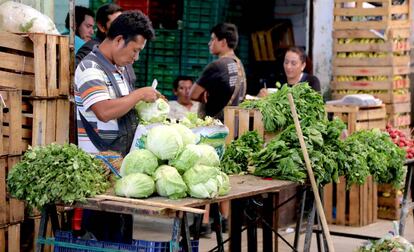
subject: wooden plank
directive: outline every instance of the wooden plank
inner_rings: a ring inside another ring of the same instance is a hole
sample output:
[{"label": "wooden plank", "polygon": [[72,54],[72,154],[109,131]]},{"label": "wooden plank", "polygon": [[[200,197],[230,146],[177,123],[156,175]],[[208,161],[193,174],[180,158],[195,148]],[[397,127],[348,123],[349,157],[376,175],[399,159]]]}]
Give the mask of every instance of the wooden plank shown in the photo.
[{"label": "wooden plank", "polygon": [[41,96],[46,97],[47,95],[46,69],[46,55],[45,50],[46,36],[43,34],[31,34],[30,38],[31,38],[34,44],[34,60],[35,66],[34,64],[35,74],[35,86],[34,95],[37,96]]},{"label": "wooden plank", "polygon": [[17,35],[12,33],[6,32],[0,32],[0,46],[17,50],[28,52],[33,52],[33,44],[27,36]]},{"label": "wooden plank", "polygon": [[333,183],[330,183],[324,186],[323,194],[323,198],[324,196],[323,202],[325,213],[326,218],[328,223],[331,224],[333,223],[333,200]]},{"label": "wooden plank", "polygon": [[256,110],[254,110],[253,123],[253,129],[257,131],[260,136],[263,137],[264,133],[263,117],[260,111]]},{"label": "wooden plank", "polygon": [[0,52],[0,58],[2,59],[0,62],[0,68],[2,68],[10,70],[17,72],[34,73],[34,59],[31,57],[8,53]]},{"label": "wooden plank", "polygon": [[376,222],[378,217],[377,215],[378,211],[378,206],[377,201],[378,197],[377,190],[377,183],[374,181],[372,184],[372,194],[373,202],[372,200],[373,210],[372,223]]},{"label": "wooden plank", "polygon": [[339,225],[345,225],[346,223],[346,217],[345,213],[346,209],[346,181],[344,177],[340,177],[339,179],[339,183],[336,184],[337,190],[336,195],[337,193],[336,201],[337,199],[336,206],[336,224]]},{"label": "wooden plank", "polygon": [[56,45],[58,37],[51,35],[47,35],[46,38],[46,66],[47,72],[46,70],[47,88],[47,95],[52,97],[57,96],[59,95],[59,91],[57,87],[57,54],[56,56],[57,50]]},{"label": "wooden plank", "polygon": [[333,67],[333,75],[336,76],[344,75],[359,76],[371,76],[388,75],[386,76],[393,75],[406,75],[410,73],[410,67],[408,66],[380,66],[372,65],[374,66],[358,67],[354,67],[348,66],[338,67],[340,66]]},{"label": "wooden plank", "polygon": [[[25,208],[24,201],[18,200],[14,198],[9,198],[10,212],[9,217],[10,223],[14,223],[23,221],[24,219],[24,210]],[[9,172],[18,162],[19,162],[21,157],[19,156],[15,156],[11,157],[8,157],[8,161],[7,159],[8,165],[7,163]]]},{"label": "wooden plank", "polygon": [[69,121],[70,115],[70,103],[68,100],[58,99],[57,102],[56,123],[56,135],[55,139],[56,143],[62,144],[70,142],[69,141],[69,135],[70,119]]},{"label": "wooden plank", "polygon": [[405,79],[404,80],[388,81],[361,81],[363,80],[355,81],[332,81],[331,84],[331,89],[334,90],[344,90],[342,89],[349,90],[388,90],[404,88],[407,89],[409,88],[410,84],[409,80]]},{"label": "wooden plank", "polygon": [[6,159],[4,158],[0,158],[0,202],[4,202],[0,204],[0,226],[8,223],[7,211],[7,207],[6,200],[7,199],[6,194],[6,190],[7,186],[6,181],[7,173],[7,169],[6,164],[7,166]]},{"label": "wooden plank", "polygon": [[2,71],[0,71],[0,87],[5,87],[9,88],[26,90],[30,91],[34,90],[34,76],[30,75],[24,75],[17,73],[13,73]]},{"label": "wooden plank", "polygon": [[7,152],[5,150],[4,141],[3,143],[4,133],[3,127],[4,123],[4,116],[3,112],[4,106],[1,102],[0,105],[0,154],[1,156],[7,154]]},{"label": "wooden plank", "polygon": [[386,120],[384,119],[382,120],[374,120],[370,121],[358,122],[356,124],[356,128],[355,126],[356,131],[357,131],[365,129],[372,129],[376,128],[381,129],[385,129],[386,124]]},{"label": "wooden plank", "polygon": [[403,113],[410,112],[411,110],[411,103],[409,102],[405,103],[398,103],[386,104],[386,112],[389,114]]},{"label": "wooden plank", "polygon": [[364,226],[368,224],[368,216],[367,212],[368,208],[368,185],[369,181],[367,179],[366,182],[362,185],[360,187],[360,220],[361,226]]},{"label": "wooden plank", "polygon": [[[371,30],[351,29],[348,29],[344,30],[337,30],[333,31],[333,39],[346,38],[380,38],[377,33]],[[388,33],[386,34],[385,35],[385,39],[389,41],[393,39],[406,38],[410,38],[411,34],[410,29],[388,29]]]},{"label": "wooden plank", "polygon": [[57,111],[57,101],[55,100],[49,100],[47,101],[46,102],[47,110],[46,125],[45,140],[45,144],[49,144],[55,142],[56,140],[56,127]]},{"label": "wooden plank", "polygon": [[66,36],[60,36],[59,39],[59,81],[58,85],[59,89],[59,94],[62,95],[69,95],[71,90],[70,73],[69,68],[70,70],[70,59],[69,42],[69,38]]},{"label": "wooden plank", "polygon": [[6,233],[7,227],[0,227],[0,252],[5,252],[6,250],[7,240],[6,235],[7,237],[7,231]]},{"label": "wooden plank", "polygon": [[[19,145],[22,152],[27,150],[29,145],[31,145],[31,140],[30,143],[28,139],[24,139],[20,142],[21,143],[17,145]],[[5,146],[9,146],[10,142],[8,137],[4,137],[3,140],[4,147]]]},{"label": "wooden plank", "polygon": [[[32,137],[32,130],[28,129],[21,129],[21,132],[22,138],[31,139]],[[12,130],[11,131],[9,126],[4,126],[2,127],[4,136],[10,137],[10,132],[13,132],[17,130]],[[20,149],[20,146],[19,148],[17,144],[14,148],[19,149]]]},{"label": "wooden plank", "polygon": [[348,224],[352,226],[360,226],[360,187],[356,185],[352,185],[349,191],[349,199],[350,205],[348,206],[349,210],[349,220]]},{"label": "wooden plank", "polygon": [[409,66],[410,64],[410,56],[407,55],[403,56],[397,56],[390,55],[383,57],[361,58],[342,58],[334,57],[333,61],[333,65],[334,67],[339,66],[344,66],[348,67],[357,66],[363,66],[361,67],[368,66],[366,67],[373,66],[405,66],[405,65]]},{"label": "wooden plank", "polygon": [[372,176],[369,176],[367,179],[367,222],[368,224],[373,223],[373,210],[374,212],[373,203],[373,181]]},{"label": "wooden plank", "polygon": [[228,128],[229,129],[229,133],[225,141],[226,144],[229,144],[235,137],[235,109],[231,107],[225,107],[224,112],[224,123]]},{"label": "wooden plank", "polygon": [[8,147],[8,153],[14,155],[21,155],[21,150],[19,144],[16,144],[21,142],[22,138],[22,129],[21,127],[22,123],[21,119],[22,103],[22,95],[21,91],[9,91],[9,104],[10,122],[9,126],[11,130],[9,133],[9,141],[15,144],[10,144]]},{"label": "wooden plank", "polygon": [[44,145],[46,142],[46,136],[47,114],[47,101],[45,100],[36,100],[34,101],[33,102],[33,131],[32,136],[33,134],[32,144],[33,146]]},{"label": "wooden plank", "polygon": [[8,226],[8,249],[10,252],[13,251],[20,251],[20,224],[16,224]]},{"label": "wooden plank", "polygon": [[237,112],[239,112],[239,122],[238,129],[239,127],[238,133],[238,137],[239,137],[243,134],[249,131],[249,121],[250,117],[249,114],[249,110],[243,109],[241,109]]},{"label": "wooden plank", "polygon": [[367,109],[360,109],[359,112],[356,113],[356,119],[359,121],[367,120],[384,119],[386,116],[385,104],[381,108]]}]

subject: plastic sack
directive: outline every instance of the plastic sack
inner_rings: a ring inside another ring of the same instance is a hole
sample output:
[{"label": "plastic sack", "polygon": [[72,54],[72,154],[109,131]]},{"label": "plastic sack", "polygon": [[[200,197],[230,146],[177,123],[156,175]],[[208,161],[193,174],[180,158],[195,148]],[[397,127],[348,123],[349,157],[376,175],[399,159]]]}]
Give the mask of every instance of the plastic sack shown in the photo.
[{"label": "plastic sack", "polygon": [[59,33],[54,24],[52,20],[47,16],[41,13],[35,9],[31,7],[17,2],[8,1],[0,5],[0,29],[6,31],[16,33],[43,33],[59,35]]}]

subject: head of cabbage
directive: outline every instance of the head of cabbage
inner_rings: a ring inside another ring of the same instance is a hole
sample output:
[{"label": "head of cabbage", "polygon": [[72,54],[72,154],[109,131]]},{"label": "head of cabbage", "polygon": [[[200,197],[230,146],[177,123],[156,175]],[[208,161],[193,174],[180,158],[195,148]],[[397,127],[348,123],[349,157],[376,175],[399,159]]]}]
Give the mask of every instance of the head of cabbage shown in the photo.
[{"label": "head of cabbage", "polygon": [[187,187],[182,178],[178,172],[174,167],[166,165],[161,165],[156,171],[154,175],[156,186],[157,193],[161,196],[168,197],[171,199],[177,199],[185,197],[187,191]]},{"label": "head of cabbage", "polygon": [[217,167],[206,166],[202,165],[196,165],[185,172],[183,176],[184,181],[187,185],[189,194],[193,197],[198,198],[213,198],[217,196],[219,188],[218,185],[217,177],[220,171]]},{"label": "head of cabbage", "polygon": [[200,158],[201,158],[201,154],[200,149],[197,145],[193,144],[189,144],[184,147],[184,150],[180,153],[178,157],[169,161],[169,165],[170,165],[176,168],[179,173],[182,174],[189,169],[196,165]]},{"label": "head of cabbage", "polygon": [[188,144],[195,144],[199,141],[199,137],[192,132],[189,128],[183,125],[179,124],[171,124],[172,127],[177,130],[177,132],[181,135],[183,142],[184,146],[186,146]]},{"label": "head of cabbage", "polygon": [[152,176],[158,166],[158,159],[153,153],[148,150],[144,149],[138,149],[134,150],[127,154],[123,160],[120,170],[121,177],[126,175],[139,172],[140,173],[144,173],[148,175]]},{"label": "head of cabbage", "polygon": [[171,126],[167,125],[160,125],[152,128],[148,131],[147,136],[145,147],[147,149],[156,155],[159,159],[163,160],[167,160],[176,158],[183,148],[183,141],[181,136],[176,129]]},{"label": "head of cabbage", "polygon": [[116,181],[114,189],[115,189],[115,194],[118,196],[136,198],[144,198],[148,197],[154,193],[155,189],[155,184],[153,179],[149,176],[145,174],[139,173],[134,173],[126,176]]},{"label": "head of cabbage", "polygon": [[137,112],[138,116],[142,122],[147,123],[152,123],[163,122],[166,120],[170,110],[169,104],[164,100],[160,98],[153,102],[147,102],[141,101],[136,104],[135,108]]},{"label": "head of cabbage", "polygon": [[221,171],[220,171],[218,175],[217,174],[218,188],[219,188],[218,195],[221,196],[228,194],[231,188],[230,186],[230,182],[229,178],[227,174]]},{"label": "head of cabbage", "polygon": [[199,144],[198,146],[197,144],[200,154],[201,154],[200,158],[197,163],[197,164],[202,165],[218,167],[220,164],[220,160],[218,155],[214,147],[211,146],[206,144]]}]

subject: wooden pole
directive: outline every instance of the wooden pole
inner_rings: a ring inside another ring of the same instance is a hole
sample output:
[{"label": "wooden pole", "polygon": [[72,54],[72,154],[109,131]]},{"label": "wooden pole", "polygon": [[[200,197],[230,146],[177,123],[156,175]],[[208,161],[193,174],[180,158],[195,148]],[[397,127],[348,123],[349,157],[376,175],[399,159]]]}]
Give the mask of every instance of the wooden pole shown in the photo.
[{"label": "wooden pole", "polygon": [[290,105],[292,116],[294,120],[296,131],[298,136],[305,162],[308,174],[311,184],[313,193],[316,201],[317,211],[321,221],[324,234],[326,238],[329,252],[335,252],[334,248],[332,238],[331,238],[326,219],[322,205],[317,184],[316,183],[308,153],[303,136],[302,131],[296,110],[295,104],[291,93],[289,93],[288,98]]},{"label": "wooden pole", "polygon": [[139,199],[135,199],[120,197],[108,195],[96,195],[94,198],[114,201],[139,205],[143,205],[147,206],[165,208],[174,210],[187,212],[199,214],[204,214],[206,210],[191,207],[179,206],[165,203]]}]

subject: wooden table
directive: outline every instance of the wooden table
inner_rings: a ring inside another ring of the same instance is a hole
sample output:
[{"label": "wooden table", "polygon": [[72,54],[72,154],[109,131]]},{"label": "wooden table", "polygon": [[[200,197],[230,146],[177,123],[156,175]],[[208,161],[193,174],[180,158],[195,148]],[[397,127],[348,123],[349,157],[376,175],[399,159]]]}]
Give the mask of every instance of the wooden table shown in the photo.
[{"label": "wooden table", "polygon": [[[277,228],[277,211],[273,211],[278,202],[274,201],[275,196],[281,190],[296,186],[297,184],[289,181],[273,180],[268,180],[250,175],[242,176],[230,176],[231,190],[227,195],[212,199],[207,199],[185,198],[177,200],[173,200],[163,197],[150,197],[145,201],[162,202],[178,206],[195,207],[201,207],[207,204],[212,204],[227,201],[231,201],[231,208],[230,245],[231,251],[241,251],[241,232],[243,208],[242,202],[247,199],[261,195],[263,198],[263,219],[269,224]],[[185,222],[185,228],[188,230],[185,213],[174,211],[170,209],[145,206],[134,204],[94,198],[88,198],[86,203],[79,203],[75,206],[87,209],[129,214],[158,215],[179,218]],[[273,240],[272,229],[263,225],[263,251],[278,251],[273,249]],[[41,225],[39,232],[39,238],[44,238],[46,233],[46,229],[45,225]],[[258,245],[248,244],[250,251],[256,251]],[[249,239],[249,243],[253,242],[257,238],[253,235],[252,239]],[[45,218],[44,223],[49,218],[46,214],[41,218]],[[52,216],[52,224],[57,225]],[[185,238],[189,239],[188,232]],[[175,227],[178,220],[173,223]],[[275,241],[275,246],[277,243],[277,235]],[[57,226],[51,229],[57,229]],[[178,237],[180,233],[178,230]]]}]

